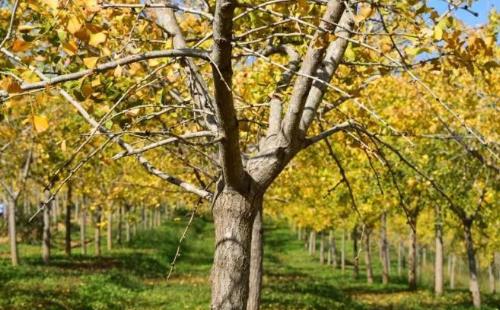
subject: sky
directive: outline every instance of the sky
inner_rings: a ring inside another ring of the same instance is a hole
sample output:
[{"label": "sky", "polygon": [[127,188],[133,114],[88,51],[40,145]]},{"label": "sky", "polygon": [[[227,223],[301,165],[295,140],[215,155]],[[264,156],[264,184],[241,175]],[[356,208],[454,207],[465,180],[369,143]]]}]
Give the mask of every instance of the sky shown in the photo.
[{"label": "sky", "polygon": [[[462,9],[455,11],[454,15],[462,20],[466,23],[472,26],[482,25],[486,23],[488,19],[488,14],[491,9],[495,7],[497,11],[500,11],[500,0],[477,0],[479,1],[474,1],[470,9],[480,15],[477,17],[470,13]],[[448,9],[448,1],[444,0],[429,0],[429,6],[433,7],[441,13]]]}]

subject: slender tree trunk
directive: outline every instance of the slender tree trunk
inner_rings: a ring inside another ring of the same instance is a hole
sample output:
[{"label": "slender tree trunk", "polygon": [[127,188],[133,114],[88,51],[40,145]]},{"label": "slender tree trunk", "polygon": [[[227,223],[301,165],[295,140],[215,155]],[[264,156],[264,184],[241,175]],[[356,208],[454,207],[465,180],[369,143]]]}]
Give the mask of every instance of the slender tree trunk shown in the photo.
[{"label": "slender tree trunk", "polygon": [[302,228],[299,227],[297,231],[297,237],[299,241],[302,240]]},{"label": "slender tree trunk", "polygon": [[410,290],[416,290],[417,286],[417,241],[416,226],[416,222],[410,230],[409,246],[408,255],[408,284]]},{"label": "slender tree trunk", "polygon": [[466,248],[467,258],[469,270],[469,286],[472,297],[473,304],[475,308],[481,308],[481,302],[479,285],[476,259],[472,236],[471,225],[472,227],[472,221],[464,221],[464,233]]},{"label": "slender tree trunk", "polygon": [[19,256],[17,240],[16,223],[16,202],[9,199],[7,200],[8,226],[8,233],[10,246],[10,250],[11,262],[13,266],[19,266]]},{"label": "slender tree trunk", "polygon": [[142,206],[141,211],[142,228],[143,229],[145,230],[147,227],[147,225],[146,210],[144,206]]},{"label": "slender tree trunk", "polygon": [[249,282],[250,260],[251,243],[254,218],[258,208],[257,203],[263,199],[259,194],[241,193],[229,188],[226,188],[217,194],[213,207],[213,214],[215,230],[215,252],[211,278],[212,280],[212,309],[245,309],[247,304],[249,293]]},{"label": "slender tree trunk", "polygon": [[325,251],[324,236],[324,232],[320,232],[320,264],[324,264],[325,262]]},{"label": "slender tree trunk", "polygon": [[101,209],[100,207],[96,209],[95,220],[94,240],[95,250],[95,256],[100,256],[101,254],[101,228],[100,230],[101,224]]},{"label": "slender tree trunk", "polygon": [[399,277],[401,277],[402,273],[403,257],[403,253],[404,249],[403,242],[400,236],[400,239],[398,245],[398,255],[397,272]]},{"label": "slender tree trunk", "polygon": [[127,244],[130,243],[131,239],[131,229],[129,213],[130,213],[130,207],[128,206],[126,206],[125,212],[126,210],[125,223],[125,241]]},{"label": "slender tree trunk", "polygon": [[262,202],[256,202],[258,209],[257,213],[255,216],[252,229],[251,251],[250,260],[249,291],[249,295],[247,305],[247,310],[258,310],[260,307],[260,299],[262,285],[263,265],[263,230],[262,207]]},{"label": "slender tree trunk", "polygon": [[353,250],[353,278],[356,279],[359,277],[359,262],[358,243],[358,231],[357,225],[353,230],[352,234]]},{"label": "slender tree trunk", "polygon": [[317,232],[314,230],[312,230],[312,255],[314,256],[316,253],[317,237]]},{"label": "slender tree trunk", "polygon": [[343,229],[342,234],[341,251],[341,270],[343,274],[345,270],[345,247],[346,239],[345,241],[346,235],[345,229]]},{"label": "slender tree trunk", "polygon": [[496,288],[495,269],[495,259],[493,258],[488,268],[489,283],[490,291],[491,294],[496,294]]},{"label": "slender tree trunk", "polygon": [[368,228],[365,231],[364,246],[365,244],[365,261],[366,269],[367,283],[369,284],[373,284],[373,272],[372,265],[370,237],[371,232]]},{"label": "slender tree trunk", "polygon": [[118,212],[118,226],[117,243],[120,245],[122,245],[123,231],[123,216],[124,210],[123,206],[120,206]]},{"label": "slender tree trunk", "polygon": [[443,288],[444,284],[443,277],[443,242],[442,233],[443,235],[442,227],[442,223],[441,210],[440,206],[436,206],[435,211],[436,216],[435,237],[435,257],[434,280],[435,278],[434,290],[436,295],[443,295]]},{"label": "slender tree trunk", "polygon": [[384,212],[381,217],[380,244],[380,255],[382,266],[382,283],[384,284],[388,284],[389,282],[389,266],[390,264],[388,254],[389,254],[387,234],[387,214]]},{"label": "slender tree trunk", "polygon": [[107,229],[107,250],[110,251],[112,250],[113,246],[112,234],[113,222],[113,215],[112,211],[110,211],[108,212]]},{"label": "slender tree trunk", "polygon": [[72,197],[72,186],[70,182],[68,182],[67,185],[68,188],[66,200],[65,221],[65,254],[69,256],[71,255],[71,219]]},{"label": "slender tree trunk", "polygon": [[86,233],[86,229],[87,221],[86,216],[87,218],[87,213],[86,209],[82,208],[81,207],[80,214],[80,233],[81,249],[81,253],[86,256],[87,252]]},{"label": "slender tree trunk", "polygon": [[450,289],[455,289],[455,279],[456,261],[456,256],[453,254],[451,254],[450,267]]},{"label": "slender tree trunk", "polygon": [[51,207],[52,207],[49,203],[43,210],[43,224],[42,245],[42,259],[45,264],[48,264],[50,259],[51,236],[50,227],[50,219]]}]

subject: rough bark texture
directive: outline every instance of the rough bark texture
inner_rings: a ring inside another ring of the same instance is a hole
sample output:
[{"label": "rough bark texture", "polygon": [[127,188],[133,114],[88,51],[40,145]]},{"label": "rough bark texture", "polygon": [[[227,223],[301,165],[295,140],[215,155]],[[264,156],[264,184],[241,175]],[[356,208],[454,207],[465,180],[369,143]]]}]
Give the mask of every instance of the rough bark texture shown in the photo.
[{"label": "rough bark texture", "polygon": [[435,281],[434,286],[434,290],[436,295],[443,295],[443,288],[444,284],[443,277],[443,238],[441,210],[440,206],[436,206],[435,213],[436,211],[435,244],[435,258],[434,279]]},{"label": "rough bark texture", "polygon": [[384,212],[381,217],[380,243],[380,255],[382,266],[382,284],[389,284],[389,275],[390,271],[389,270],[390,266],[389,255],[389,249],[387,235],[387,216],[385,212]]},{"label": "rough bark texture", "polygon": [[213,206],[213,213],[215,228],[215,252],[212,273],[212,309],[222,310],[231,309],[246,309],[247,301],[249,294],[250,249],[252,234],[253,220],[256,213],[255,204],[262,199],[255,194],[246,193],[242,193],[226,187],[222,191],[218,193]]},{"label": "rough bark texture", "polygon": [[[261,201],[258,207],[257,213],[254,219],[252,231],[251,254],[249,283],[249,295],[247,305],[247,310],[258,310],[260,307],[260,294],[262,286],[263,264],[263,230],[262,207]],[[259,204],[258,200],[256,203]]]},{"label": "rough bark texture", "polygon": [[481,301],[478,277],[477,265],[474,246],[473,243],[471,227],[472,224],[471,221],[464,221],[464,233],[466,249],[468,266],[469,270],[469,287],[472,297],[473,304],[475,308],[481,308]]},{"label": "rough bark texture", "polygon": [[410,290],[416,290],[417,286],[417,244],[416,225],[414,228],[410,229],[409,245],[408,254],[408,284]]},{"label": "rough bark texture", "polygon": [[373,284],[373,270],[372,266],[371,249],[371,243],[370,236],[371,232],[367,229],[365,232],[364,244],[365,250],[365,265],[366,269],[367,283],[369,284]]},{"label": "rough bark texture", "polygon": [[8,217],[8,233],[9,237],[10,249],[11,262],[13,266],[18,266],[19,262],[19,257],[17,241],[16,222],[16,213],[15,202],[8,201],[8,211],[7,209]]}]

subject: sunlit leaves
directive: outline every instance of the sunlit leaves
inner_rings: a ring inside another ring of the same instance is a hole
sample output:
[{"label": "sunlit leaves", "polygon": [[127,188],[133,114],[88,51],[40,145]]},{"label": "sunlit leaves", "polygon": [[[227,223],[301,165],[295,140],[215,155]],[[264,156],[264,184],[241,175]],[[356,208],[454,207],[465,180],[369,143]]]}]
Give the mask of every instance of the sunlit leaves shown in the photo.
[{"label": "sunlit leaves", "polygon": [[49,125],[48,120],[46,116],[40,116],[37,115],[33,116],[33,126],[35,130],[37,133],[41,133],[45,131],[49,128]]},{"label": "sunlit leaves", "polygon": [[103,32],[97,32],[99,33],[91,34],[90,37],[89,43],[91,46],[98,47],[103,43],[105,42],[107,37],[105,33]]}]

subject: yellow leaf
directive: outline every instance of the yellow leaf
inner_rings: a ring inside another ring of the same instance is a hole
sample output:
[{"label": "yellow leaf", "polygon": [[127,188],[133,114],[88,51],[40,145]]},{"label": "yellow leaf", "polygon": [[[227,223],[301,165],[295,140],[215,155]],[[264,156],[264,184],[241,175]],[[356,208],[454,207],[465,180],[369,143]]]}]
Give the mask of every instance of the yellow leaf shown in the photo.
[{"label": "yellow leaf", "polygon": [[13,44],[12,49],[13,52],[22,52],[28,49],[29,47],[29,43],[21,39],[16,39]]},{"label": "yellow leaf", "polygon": [[70,56],[71,56],[75,55],[78,49],[77,43],[73,40],[72,40],[68,42],[64,42],[62,45],[64,51]]},{"label": "yellow leaf", "polygon": [[113,77],[117,77],[117,78],[122,76],[123,70],[124,69],[120,66],[117,66],[114,71],[113,75],[115,76]]},{"label": "yellow leaf", "polygon": [[309,4],[308,6],[307,0],[298,0],[298,5],[299,11],[304,12],[302,13],[307,13],[307,12],[309,8]]},{"label": "yellow leaf", "polygon": [[58,2],[60,1],[56,0],[44,0],[43,2],[52,9],[54,9],[54,10],[58,8],[59,3]]},{"label": "yellow leaf", "polygon": [[96,67],[99,57],[86,57],[88,58],[84,58],[83,61],[84,64],[87,68],[92,69]]},{"label": "yellow leaf", "polygon": [[66,152],[67,148],[66,144],[66,140],[63,140],[61,143],[61,148],[62,152]]},{"label": "yellow leaf", "polygon": [[67,26],[68,31],[73,34],[74,34],[79,31],[82,27],[82,23],[80,21],[77,17],[73,15],[69,20]]},{"label": "yellow leaf", "polygon": [[355,21],[358,23],[364,20],[365,20],[371,16],[373,12],[373,10],[372,6],[368,4],[365,4],[361,6],[361,7],[358,14],[354,17]]},{"label": "yellow leaf", "polygon": [[98,47],[98,46],[106,41],[106,35],[104,32],[100,32],[98,33],[93,34],[90,36],[90,40],[89,43],[91,46]]},{"label": "yellow leaf", "polygon": [[49,127],[48,120],[45,116],[34,116],[33,119],[33,125],[36,132],[39,133],[46,131],[48,128]]}]

